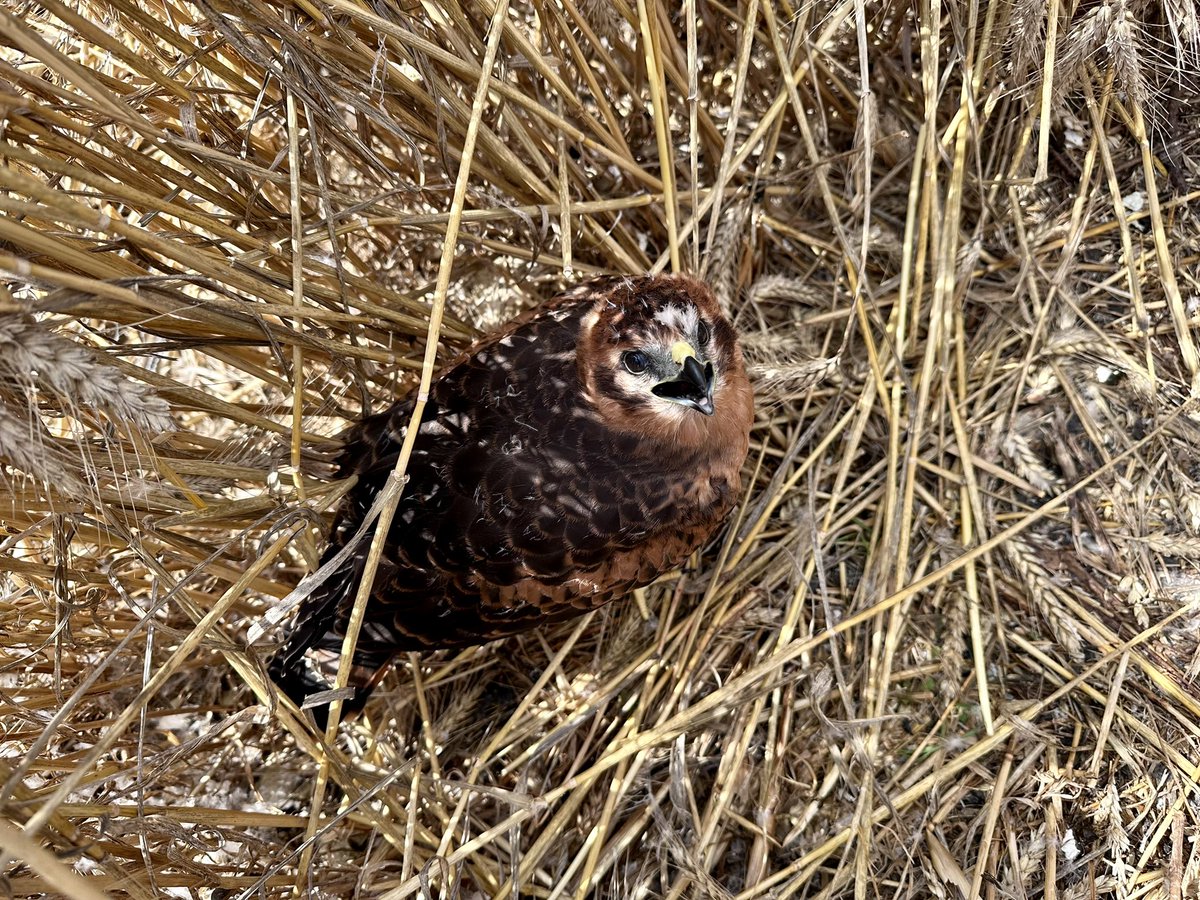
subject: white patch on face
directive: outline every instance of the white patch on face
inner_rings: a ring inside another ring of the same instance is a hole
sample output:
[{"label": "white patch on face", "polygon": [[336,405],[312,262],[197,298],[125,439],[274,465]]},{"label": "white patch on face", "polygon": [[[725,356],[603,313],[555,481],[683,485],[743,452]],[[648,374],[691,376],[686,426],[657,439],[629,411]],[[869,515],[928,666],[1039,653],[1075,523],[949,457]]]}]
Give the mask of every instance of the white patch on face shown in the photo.
[{"label": "white patch on face", "polygon": [[654,384],[649,375],[635,375],[629,372],[620,362],[618,357],[615,381],[619,391],[624,394],[636,396],[649,391]]},{"label": "white patch on face", "polygon": [[702,415],[695,410],[678,403],[662,398],[655,397],[654,410],[656,415],[670,427],[678,427],[691,417]]},{"label": "white patch on face", "polygon": [[691,304],[683,305],[669,304],[655,313],[654,319],[684,338],[690,338],[696,334],[699,324],[699,313],[696,307]]}]

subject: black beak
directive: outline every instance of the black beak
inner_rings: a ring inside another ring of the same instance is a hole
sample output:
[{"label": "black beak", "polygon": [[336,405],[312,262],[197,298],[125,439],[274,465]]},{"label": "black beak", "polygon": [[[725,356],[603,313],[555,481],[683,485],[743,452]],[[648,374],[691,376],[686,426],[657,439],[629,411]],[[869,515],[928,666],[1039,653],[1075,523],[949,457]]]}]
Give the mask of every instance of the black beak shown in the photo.
[{"label": "black beak", "polygon": [[714,415],[713,394],[714,371],[711,362],[702,367],[694,356],[689,356],[684,362],[680,373],[677,378],[659,383],[651,391],[656,395],[696,409],[707,416]]}]

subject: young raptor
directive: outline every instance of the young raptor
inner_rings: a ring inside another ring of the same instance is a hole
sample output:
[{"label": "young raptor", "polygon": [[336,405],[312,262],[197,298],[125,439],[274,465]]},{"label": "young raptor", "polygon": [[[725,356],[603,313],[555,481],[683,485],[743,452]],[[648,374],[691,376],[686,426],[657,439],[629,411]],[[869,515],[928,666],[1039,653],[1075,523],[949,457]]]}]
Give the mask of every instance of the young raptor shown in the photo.
[{"label": "young raptor", "polygon": [[[355,655],[354,696],[343,708],[359,709],[379,675],[398,652],[475,645],[591,610],[675,568],[706,542],[737,501],[753,415],[752,395],[735,332],[705,285],[683,276],[604,277],[579,285],[479,342],[450,364],[434,381],[407,468],[407,479],[374,581]],[[289,638],[270,664],[272,676],[299,705],[308,693],[326,689],[304,660],[309,649],[339,652],[369,547],[369,535],[302,605]],[[332,559],[355,535],[397,460],[414,406],[410,397],[351,429],[339,461],[342,473],[359,479],[338,510],[324,561]]]}]

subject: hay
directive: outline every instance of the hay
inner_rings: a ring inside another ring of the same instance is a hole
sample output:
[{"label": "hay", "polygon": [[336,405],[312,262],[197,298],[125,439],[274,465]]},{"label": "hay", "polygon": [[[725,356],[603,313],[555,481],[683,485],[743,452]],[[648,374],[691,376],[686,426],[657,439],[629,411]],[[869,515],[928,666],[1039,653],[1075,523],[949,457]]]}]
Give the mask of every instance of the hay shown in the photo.
[{"label": "hay", "polygon": [[[12,896],[542,897],[1193,896],[1198,889],[1199,619],[1200,437],[1196,408],[1195,87],[1200,24],[1193,0],[951,4],[600,2],[393,4],[45,0],[0,8],[0,813],[3,888]],[[282,601],[316,562],[326,515],[342,493],[326,462],[342,426],[430,377],[436,361],[512,313],[593,271],[703,270],[739,322],[761,391],[745,501],[724,537],[697,565],[584,620],[467,652],[408,658],[333,743],[311,733],[270,691],[262,664],[281,634]]]}]

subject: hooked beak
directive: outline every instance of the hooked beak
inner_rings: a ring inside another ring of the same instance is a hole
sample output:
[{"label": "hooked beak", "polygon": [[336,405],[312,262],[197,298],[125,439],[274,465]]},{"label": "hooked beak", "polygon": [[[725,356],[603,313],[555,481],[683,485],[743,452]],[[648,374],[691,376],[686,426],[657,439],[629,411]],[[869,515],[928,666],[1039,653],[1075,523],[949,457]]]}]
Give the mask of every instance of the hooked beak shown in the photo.
[{"label": "hooked beak", "polygon": [[681,363],[681,371],[676,378],[659,383],[651,390],[655,395],[695,409],[707,416],[712,416],[714,412],[713,398],[714,374],[713,365],[709,363],[702,367],[689,346],[685,345],[687,352],[678,354],[684,358],[675,360]]}]

